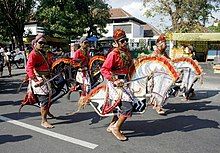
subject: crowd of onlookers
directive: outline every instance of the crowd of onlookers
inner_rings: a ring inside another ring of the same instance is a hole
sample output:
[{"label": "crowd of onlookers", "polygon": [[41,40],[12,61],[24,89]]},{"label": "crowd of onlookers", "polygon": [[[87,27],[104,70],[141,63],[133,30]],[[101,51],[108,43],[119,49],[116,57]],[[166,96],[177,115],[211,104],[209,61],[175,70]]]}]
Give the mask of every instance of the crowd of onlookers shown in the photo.
[{"label": "crowd of onlookers", "polygon": [[0,77],[4,76],[3,75],[3,70],[4,66],[7,66],[8,68],[8,72],[9,76],[13,75],[11,73],[11,64],[10,60],[11,56],[11,52],[6,48],[8,47],[4,47],[0,46]]},{"label": "crowd of onlookers", "polygon": [[[6,66],[8,70],[8,75],[10,78],[12,75],[12,67],[19,68],[24,68],[24,60],[26,57],[27,59],[29,54],[32,50],[32,47],[30,46],[26,46],[25,48],[25,52],[20,50],[17,46],[14,50],[12,50],[6,46],[0,45],[0,78],[1,76],[2,78],[3,74],[3,70]],[[70,57],[70,51],[69,53],[65,53],[62,49],[61,47],[50,47],[48,50],[52,52],[54,54],[54,58],[57,59],[57,58],[65,56],[66,57]],[[7,75],[7,74],[4,74],[4,76],[8,76]],[[24,55],[25,54],[27,55]]]},{"label": "crowd of onlookers", "polygon": [[3,71],[4,67],[7,67],[8,71],[8,76],[11,77],[12,75],[12,67],[15,66],[17,67],[15,68],[24,68],[24,60],[25,56],[24,55],[24,51],[22,51],[17,47],[16,49],[12,50],[8,49],[10,48],[6,46],[3,47],[3,45],[0,45],[0,77],[4,76],[3,75]]}]

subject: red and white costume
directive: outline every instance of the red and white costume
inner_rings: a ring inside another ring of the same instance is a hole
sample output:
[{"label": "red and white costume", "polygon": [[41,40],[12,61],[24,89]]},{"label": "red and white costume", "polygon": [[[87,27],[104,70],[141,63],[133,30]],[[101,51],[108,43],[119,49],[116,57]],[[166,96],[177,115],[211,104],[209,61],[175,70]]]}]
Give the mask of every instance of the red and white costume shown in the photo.
[{"label": "red and white costume", "polygon": [[[114,105],[115,102],[121,100],[119,101],[124,101],[131,102],[132,100],[132,95],[130,89],[127,87],[123,87],[123,91],[120,87],[115,87],[113,83],[116,79],[121,79],[118,77],[122,76],[126,76],[123,78],[122,78],[125,82],[129,80],[130,76],[129,75],[129,69],[132,64],[132,61],[131,56],[128,50],[126,49],[121,49],[115,48],[114,50],[109,53],[105,61],[102,66],[101,71],[102,75],[108,80],[107,84],[108,88],[107,88],[109,92],[108,97],[112,102],[111,105]],[[120,104],[119,102],[118,105]]]},{"label": "red and white costume", "polygon": [[26,71],[29,79],[31,81],[30,83],[33,89],[34,93],[34,94],[43,95],[47,95],[49,92],[49,87],[46,85],[41,86],[37,87],[35,87],[36,83],[37,82],[33,80],[38,80],[47,78],[47,80],[50,76],[50,68],[53,62],[52,54],[51,53],[47,53],[47,55],[45,56],[41,54],[43,53],[37,52],[34,50],[33,49],[29,55],[26,67]]},{"label": "red and white costume", "polygon": [[119,50],[118,48],[114,48],[108,55],[101,69],[102,74],[107,80],[112,81],[114,78],[114,74],[123,74],[128,75],[129,71],[129,66],[132,66],[127,64],[130,63],[130,65],[132,61],[125,61],[121,58],[120,54],[124,54],[128,60],[131,60],[131,56],[128,50]]},{"label": "red and white costume", "polygon": [[78,82],[84,85],[85,85],[86,91],[87,92],[89,91],[91,87],[89,86],[91,86],[90,79],[88,71],[88,68],[89,56],[88,52],[87,52],[83,50],[80,49],[76,50],[73,54],[72,60],[77,61],[81,63],[81,68],[77,73],[76,79],[77,81]]}]

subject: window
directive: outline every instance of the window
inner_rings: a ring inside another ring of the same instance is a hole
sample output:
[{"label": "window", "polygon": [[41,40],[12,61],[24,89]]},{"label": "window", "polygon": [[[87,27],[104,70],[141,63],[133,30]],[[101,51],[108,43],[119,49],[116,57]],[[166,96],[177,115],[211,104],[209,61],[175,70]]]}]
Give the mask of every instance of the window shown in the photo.
[{"label": "window", "polygon": [[131,24],[125,24],[121,25],[115,25],[113,26],[113,30],[118,29],[118,28],[123,29],[126,33],[130,34],[128,33],[131,33]]}]

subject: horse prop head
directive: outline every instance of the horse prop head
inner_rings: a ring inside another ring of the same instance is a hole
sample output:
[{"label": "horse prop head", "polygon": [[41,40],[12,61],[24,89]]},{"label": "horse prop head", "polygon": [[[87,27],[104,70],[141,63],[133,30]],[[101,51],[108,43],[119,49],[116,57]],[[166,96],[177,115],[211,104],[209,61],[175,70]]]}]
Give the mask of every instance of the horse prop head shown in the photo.
[{"label": "horse prop head", "polygon": [[163,106],[167,97],[167,93],[169,89],[179,77],[179,74],[168,59],[161,57],[141,56],[143,57],[138,58],[136,63],[134,64],[135,68],[135,70],[133,73],[131,81],[144,76],[149,76],[146,80],[142,79],[135,81],[131,83],[131,88],[134,92],[135,97],[140,97],[147,93],[149,95],[150,93],[150,103],[154,103],[156,105]]},{"label": "horse prop head", "polygon": [[199,66],[198,62],[190,58],[184,57],[180,57],[182,58],[177,58],[173,60],[174,64],[174,65],[179,72],[181,73],[181,77],[180,78],[176,83],[177,87],[178,85],[181,92],[182,92],[184,97],[188,100],[194,93],[194,91],[193,86],[198,79],[200,79],[203,73],[203,71],[201,67]]}]

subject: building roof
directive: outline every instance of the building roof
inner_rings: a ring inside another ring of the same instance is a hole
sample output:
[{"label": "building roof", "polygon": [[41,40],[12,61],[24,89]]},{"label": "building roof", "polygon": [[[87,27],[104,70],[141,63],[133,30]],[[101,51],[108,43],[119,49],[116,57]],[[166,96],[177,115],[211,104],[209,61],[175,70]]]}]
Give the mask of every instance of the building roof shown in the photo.
[{"label": "building roof", "polygon": [[39,23],[35,20],[31,20],[27,22],[25,22],[25,25],[35,24]]},{"label": "building roof", "polygon": [[115,22],[124,22],[133,21],[138,23],[142,25],[146,24],[147,23],[134,17],[130,14],[121,8],[114,8],[110,9],[110,16],[111,14],[110,19],[111,20]]},{"label": "building roof", "polygon": [[131,15],[127,12],[125,11],[121,8],[113,8],[111,9],[110,10],[110,15],[111,15],[110,19],[120,18],[127,17],[132,17],[132,15]]},{"label": "building roof", "polygon": [[160,35],[162,33],[160,31],[150,24],[146,23],[148,24],[146,24],[143,26],[144,30],[144,31],[149,32],[150,32],[150,34],[146,34],[152,36],[156,35]]}]

